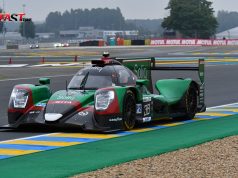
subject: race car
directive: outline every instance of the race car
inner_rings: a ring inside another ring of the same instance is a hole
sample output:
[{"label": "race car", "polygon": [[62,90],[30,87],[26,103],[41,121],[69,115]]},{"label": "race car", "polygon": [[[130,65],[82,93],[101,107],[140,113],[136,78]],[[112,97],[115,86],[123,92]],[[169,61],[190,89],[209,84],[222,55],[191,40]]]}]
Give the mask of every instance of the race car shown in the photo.
[{"label": "race car", "polygon": [[[9,127],[13,128],[17,128],[21,126],[39,125],[61,127],[74,127],[88,131],[93,131],[110,132],[120,130],[130,130],[134,128],[136,124],[154,121],[167,117],[177,120],[180,119],[192,119],[197,112],[202,112],[206,110],[204,99],[204,59],[199,59],[198,67],[179,67],[173,66],[169,67],[161,66],[156,66],[156,60],[152,58],[123,59],[106,57],[105,56],[100,60],[91,60],[92,65],[78,71],[72,79],[66,89],[58,91],[52,94],[49,85],[51,80],[47,78],[39,78],[39,85],[27,84],[21,84],[14,87],[9,101],[8,114]],[[152,70],[187,70],[198,71],[200,81],[195,81],[189,78],[184,79],[180,78],[158,80],[155,85],[158,94],[154,94],[151,73]]]},{"label": "race car", "polygon": [[30,47],[30,49],[35,49],[39,48],[39,44],[31,44]]},{"label": "race car", "polygon": [[58,47],[62,47],[63,44],[61,43],[54,43],[54,47],[57,48]]},{"label": "race car", "polygon": [[69,47],[69,43],[62,43],[61,46],[64,47]]}]

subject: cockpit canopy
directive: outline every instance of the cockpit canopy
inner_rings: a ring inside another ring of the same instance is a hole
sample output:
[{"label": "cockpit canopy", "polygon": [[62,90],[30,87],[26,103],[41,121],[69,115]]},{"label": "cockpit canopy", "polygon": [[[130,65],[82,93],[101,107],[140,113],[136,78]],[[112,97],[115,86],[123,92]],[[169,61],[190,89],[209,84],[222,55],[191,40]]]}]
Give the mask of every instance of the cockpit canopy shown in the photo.
[{"label": "cockpit canopy", "polygon": [[137,78],[135,74],[127,68],[121,65],[107,65],[103,67],[93,66],[82,69],[73,77],[68,86],[68,89],[77,90],[78,90],[82,89],[82,83],[83,85],[83,89],[89,90],[95,90],[101,88],[109,87],[114,86],[119,86],[136,85],[136,82]]}]

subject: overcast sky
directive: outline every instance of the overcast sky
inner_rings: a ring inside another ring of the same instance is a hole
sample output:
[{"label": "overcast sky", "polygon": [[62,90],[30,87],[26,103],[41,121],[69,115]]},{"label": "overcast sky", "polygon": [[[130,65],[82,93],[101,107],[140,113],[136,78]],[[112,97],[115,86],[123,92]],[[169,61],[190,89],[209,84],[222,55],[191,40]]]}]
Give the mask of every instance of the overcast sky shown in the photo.
[{"label": "overcast sky", "polygon": [[[7,12],[14,13],[23,12],[23,4],[26,4],[25,10],[27,17],[33,18],[33,21],[44,21],[49,12],[54,11],[59,11],[63,12],[67,9],[87,8],[91,9],[92,8],[99,8],[97,7],[106,8],[104,7],[114,8],[118,7],[121,9],[122,13],[126,19],[155,19],[162,18],[170,14],[164,9],[167,5],[169,0],[5,0],[5,9]],[[238,0],[210,0],[213,4],[215,11],[222,10],[234,11],[238,11],[237,6],[238,8]],[[3,3],[3,0],[0,0],[1,7]]]}]

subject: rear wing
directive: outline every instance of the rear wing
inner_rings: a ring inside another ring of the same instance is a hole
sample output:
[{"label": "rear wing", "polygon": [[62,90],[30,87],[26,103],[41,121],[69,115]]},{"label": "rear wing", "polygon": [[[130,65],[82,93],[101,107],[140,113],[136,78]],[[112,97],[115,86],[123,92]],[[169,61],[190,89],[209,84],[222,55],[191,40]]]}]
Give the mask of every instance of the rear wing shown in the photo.
[{"label": "rear wing", "polygon": [[198,82],[199,86],[199,106],[205,106],[205,62],[204,58],[197,59],[198,63],[198,65],[194,67],[195,66],[166,66],[156,65],[157,60],[155,60],[157,59],[153,57],[151,58],[116,58],[116,60],[120,62],[135,73],[139,79],[148,79],[150,82],[148,86],[148,88],[153,94],[153,88],[151,71],[156,70],[176,71],[197,71],[198,75],[200,81]]},{"label": "rear wing", "polygon": [[151,70],[169,70],[173,71],[171,70],[177,71],[175,70],[180,71],[198,71],[198,74],[201,84],[204,84],[205,80],[205,74],[204,76],[205,68],[205,60],[203,58],[199,59],[198,60],[198,65],[197,67],[183,66],[156,66],[156,62],[155,58],[151,58],[151,64],[152,62]]}]

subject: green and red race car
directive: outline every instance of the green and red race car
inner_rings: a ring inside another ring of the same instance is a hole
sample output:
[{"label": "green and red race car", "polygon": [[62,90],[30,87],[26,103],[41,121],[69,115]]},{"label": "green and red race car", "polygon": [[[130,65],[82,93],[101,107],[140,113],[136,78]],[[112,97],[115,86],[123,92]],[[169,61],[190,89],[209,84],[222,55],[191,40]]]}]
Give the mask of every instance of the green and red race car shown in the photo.
[{"label": "green and red race car", "polygon": [[[202,112],[206,110],[204,99],[204,59],[199,59],[198,67],[179,67],[174,66],[168,67],[162,66],[156,66],[155,58],[139,58],[131,59],[107,58],[107,57],[100,60],[92,60],[92,65],[82,69],[74,76],[65,90],[58,91],[52,94],[49,85],[51,80],[47,78],[39,78],[39,85],[27,84],[16,85],[13,90],[9,101],[8,114],[9,127],[13,128],[17,128],[21,126],[40,125],[62,127],[67,127],[67,126],[80,128],[87,131],[98,131],[107,132],[119,130],[129,130],[134,128],[137,123],[143,123],[161,119],[167,117],[175,119],[192,119],[197,112]],[[184,79],[180,78],[159,80],[155,83],[155,87],[159,94],[154,94],[151,73],[152,70],[186,70],[197,71],[199,76],[200,81],[198,82],[188,78]]]}]

